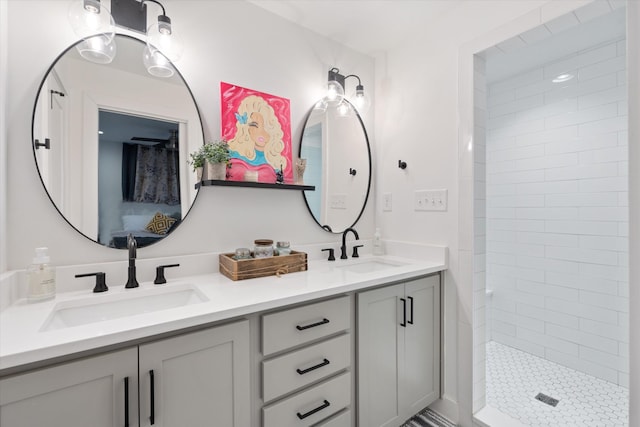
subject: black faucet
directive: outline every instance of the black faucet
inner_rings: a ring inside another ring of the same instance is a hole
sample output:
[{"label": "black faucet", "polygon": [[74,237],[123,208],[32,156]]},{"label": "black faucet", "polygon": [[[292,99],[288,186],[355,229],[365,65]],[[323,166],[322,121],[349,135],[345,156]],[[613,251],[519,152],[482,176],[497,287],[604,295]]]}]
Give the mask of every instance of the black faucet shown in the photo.
[{"label": "black faucet", "polygon": [[137,249],[137,243],[135,239],[132,234],[129,234],[127,238],[127,247],[129,255],[128,278],[125,288],[135,288],[139,286],[136,277],[136,268],[135,264]]},{"label": "black faucet", "polygon": [[354,235],[356,240],[359,240],[359,236],[357,232],[354,228],[350,227],[345,230],[342,235],[342,239],[341,254],[340,259],[346,259],[348,258],[347,254],[346,239],[347,234],[351,231]]}]

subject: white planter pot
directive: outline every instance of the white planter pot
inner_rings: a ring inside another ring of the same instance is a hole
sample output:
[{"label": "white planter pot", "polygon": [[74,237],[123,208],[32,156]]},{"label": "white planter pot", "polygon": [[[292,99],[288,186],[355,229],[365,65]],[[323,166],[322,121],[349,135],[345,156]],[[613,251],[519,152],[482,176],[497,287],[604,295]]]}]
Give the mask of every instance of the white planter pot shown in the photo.
[{"label": "white planter pot", "polygon": [[208,163],[208,161],[205,165],[205,175],[204,179],[211,180],[225,180],[226,178],[227,167],[226,163]]}]

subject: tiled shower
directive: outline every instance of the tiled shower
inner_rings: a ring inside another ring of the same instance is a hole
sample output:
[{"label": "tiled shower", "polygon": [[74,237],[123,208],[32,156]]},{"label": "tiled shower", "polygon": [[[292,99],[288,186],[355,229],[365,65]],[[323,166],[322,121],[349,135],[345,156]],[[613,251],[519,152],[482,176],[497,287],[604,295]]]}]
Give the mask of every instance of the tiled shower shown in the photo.
[{"label": "tiled shower", "polygon": [[[487,363],[486,375],[476,373],[474,395],[476,409],[485,402],[530,425],[535,425],[536,415],[544,413],[568,426],[566,413],[591,391],[579,388],[592,378],[603,383],[598,388],[607,390],[610,384],[617,396],[626,396],[629,378],[628,225],[628,162],[626,48],[625,36],[613,30],[609,39],[594,41],[591,46],[571,49],[563,55],[501,78],[492,77],[492,52],[476,60],[475,246],[475,366]],[[499,396],[517,396],[518,390],[504,391],[505,383],[511,388],[518,381],[495,374],[504,370],[519,370],[513,366],[500,366],[506,360],[529,360],[529,366],[564,367],[577,387],[569,393],[565,390],[556,408],[535,399],[536,393],[528,389],[524,395],[531,405],[508,405]],[[577,20],[576,29],[554,31],[559,25],[553,22],[535,31],[553,40],[554,48],[578,36],[577,27],[588,22],[592,30],[603,25],[624,25],[624,10],[609,6],[608,12],[596,18],[576,11],[563,21]],[[625,413],[614,421],[594,418],[594,425],[624,425]],[[534,31],[521,35],[519,42],[529,43]],[[499,356],[513,350],[509,359]],[[540,366],[530,360],[540,360]]]}]

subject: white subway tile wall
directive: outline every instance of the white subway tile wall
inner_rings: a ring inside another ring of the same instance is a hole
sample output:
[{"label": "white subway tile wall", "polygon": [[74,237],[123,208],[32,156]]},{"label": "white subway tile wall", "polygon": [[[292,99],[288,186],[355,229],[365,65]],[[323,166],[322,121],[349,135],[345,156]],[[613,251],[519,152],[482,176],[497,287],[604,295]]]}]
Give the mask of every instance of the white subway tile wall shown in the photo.
[{"label": "white subway tile wall", "polygon": [[[486,152],[476,154],[476,183],[486,182],[486,194],[476,195],[476,225],[486,220],[475,236],[483,242],[475,249],[486,261],[486,288],[493,290],[485,337],[625,387],[628,382],[629,303],[628,298],[628,181],[627,104],[625,40],[616,40],[489,86],[487,91]],[[552,83],[552,79],[563,73],[573,74],[576,78],[562,83]],[[476,265],[476,272],[485,266]]]}]

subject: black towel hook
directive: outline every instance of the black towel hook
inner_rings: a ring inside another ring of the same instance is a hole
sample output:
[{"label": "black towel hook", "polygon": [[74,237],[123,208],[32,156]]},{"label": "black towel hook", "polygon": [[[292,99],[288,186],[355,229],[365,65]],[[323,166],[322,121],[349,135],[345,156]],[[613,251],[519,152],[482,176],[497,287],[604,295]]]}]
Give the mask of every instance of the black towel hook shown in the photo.
[{"label": "black towel hook", "polygon": [[398,166],[399,168],[404,170],[405,168],[406,170],[407,164],[407,163],[401,160],[398,161]]}]

